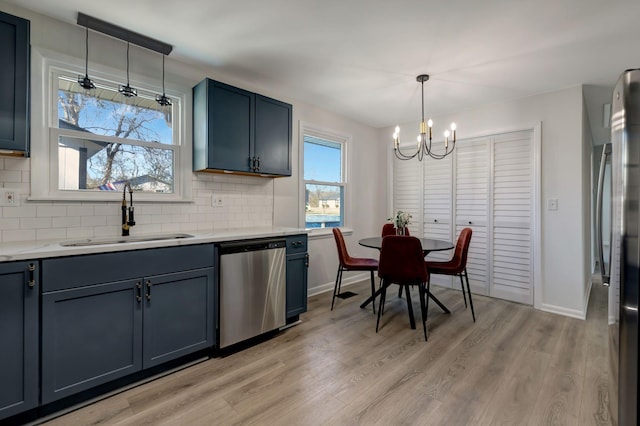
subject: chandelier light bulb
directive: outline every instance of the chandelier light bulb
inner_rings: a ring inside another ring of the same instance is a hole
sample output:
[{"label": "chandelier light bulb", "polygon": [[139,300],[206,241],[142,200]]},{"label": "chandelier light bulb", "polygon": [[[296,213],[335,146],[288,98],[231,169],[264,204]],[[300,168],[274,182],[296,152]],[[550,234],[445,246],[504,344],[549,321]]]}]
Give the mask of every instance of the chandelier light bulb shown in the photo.
[{"label": "chandelier light bulb", "polygon": [[450,127],[451,129],[451,131],[455,131],[456,130],[456,126],[455,122],[452,122]]},{"label": "chandelier light bulb", "polygon": [[427,123],[427,124],[430,129],[433,125],[433,123],[432,119],[429,119]]}]

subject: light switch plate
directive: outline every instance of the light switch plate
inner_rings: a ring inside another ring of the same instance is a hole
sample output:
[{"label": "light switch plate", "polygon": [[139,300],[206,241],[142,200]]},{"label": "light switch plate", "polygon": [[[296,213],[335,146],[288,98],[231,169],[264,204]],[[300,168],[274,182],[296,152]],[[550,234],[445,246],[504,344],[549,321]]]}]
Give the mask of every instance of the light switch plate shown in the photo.
[{"label": "light switch plate", "polygon": [[547,210],[554,211],[558,210],[558,199],[552,198],[551,198],[547,200]]}]

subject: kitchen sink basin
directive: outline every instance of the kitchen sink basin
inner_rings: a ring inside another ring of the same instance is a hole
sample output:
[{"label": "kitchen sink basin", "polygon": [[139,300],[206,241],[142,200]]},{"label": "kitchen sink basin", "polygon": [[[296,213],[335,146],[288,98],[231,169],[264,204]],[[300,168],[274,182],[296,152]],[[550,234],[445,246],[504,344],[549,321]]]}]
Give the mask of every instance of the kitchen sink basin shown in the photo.
[{"label": "kitchen sink basin", "polygon": [[179,233],[175,234],[161,234],[137,236],[110,237],[104,238],[96,238],[63,242],[59,245],[66,247],[93,246],[111,244],[116,244],[153,241],[169,240],[190,238],[194,235]]}]

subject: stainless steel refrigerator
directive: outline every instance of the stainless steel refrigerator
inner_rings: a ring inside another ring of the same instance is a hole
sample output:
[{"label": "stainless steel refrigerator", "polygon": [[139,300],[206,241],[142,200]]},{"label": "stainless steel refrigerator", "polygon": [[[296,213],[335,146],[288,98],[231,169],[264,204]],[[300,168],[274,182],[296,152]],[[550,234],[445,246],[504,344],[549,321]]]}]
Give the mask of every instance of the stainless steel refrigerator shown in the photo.
[{"label": "stainless steel refrigerator", "polygon": [[[640,69],[626,71],[620,76],[613,93],[611,123],[611,146],[603,149],[598,193],[597,226],[601,229],[595,234],[600,251],[599,258],[603,284],[609,285],[609,405],[612,424],[627,425],[638,425],[638,340],[639,324],[638,317],[640,268]],[[609,161],[609,153],[611,168],[611,205],[603,207],[611,209],[611,230],[602,229],[603,210],[602,195],[604,168]],[[606,271],[604,257],[602,253],[602,236],[611,231],[610,270]]]}]

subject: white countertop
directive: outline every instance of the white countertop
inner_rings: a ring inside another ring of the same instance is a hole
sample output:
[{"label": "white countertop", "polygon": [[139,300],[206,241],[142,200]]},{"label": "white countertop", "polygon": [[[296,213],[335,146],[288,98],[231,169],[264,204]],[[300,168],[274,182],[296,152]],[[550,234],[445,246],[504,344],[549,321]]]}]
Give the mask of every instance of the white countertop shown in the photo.
[{"label": "white countertop", "polygon": [[[184,231],[185,234],[193,235],[193,237],[186,238],[107,244],[75,246],[62,246],[61,243],[71,241],[87,241],[79,239],[16,242],[0,244],[0,262],[24,260],[33,260],[45,258],[134,250],[153,248],[179,246],[249,239],[273,237],[282,237],[290,235],[306,234],[308,232],[303,229],[283,227],[266,227],[264,228],[247,228],[216,231]],[[119,241],[128,237],[118,237],[117,235],[112,238]],[[144,234],[135,234],[130,237],[144,237]],[[105,238],[99,237],[91,240],[105,240]],[[160,234],[152,234],[156,236]]]}]

